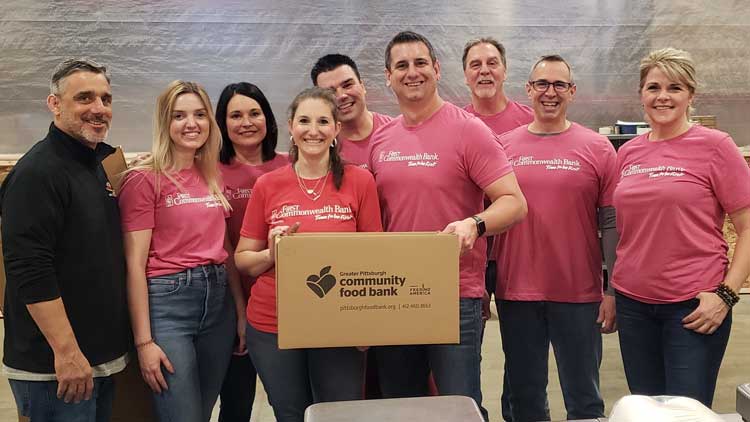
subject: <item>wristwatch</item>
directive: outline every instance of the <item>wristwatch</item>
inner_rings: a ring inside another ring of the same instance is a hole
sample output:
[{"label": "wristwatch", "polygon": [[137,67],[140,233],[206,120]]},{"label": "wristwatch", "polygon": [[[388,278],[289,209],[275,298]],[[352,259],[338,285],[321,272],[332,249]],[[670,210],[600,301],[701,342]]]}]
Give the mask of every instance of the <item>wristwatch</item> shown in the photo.
[{"label": "wristwatch", "polygon": [[477,230],[477,237],[481,237],[486,231],[486,227],[485,223],[483,219],[476,215],[470,217],[475,221]]}]

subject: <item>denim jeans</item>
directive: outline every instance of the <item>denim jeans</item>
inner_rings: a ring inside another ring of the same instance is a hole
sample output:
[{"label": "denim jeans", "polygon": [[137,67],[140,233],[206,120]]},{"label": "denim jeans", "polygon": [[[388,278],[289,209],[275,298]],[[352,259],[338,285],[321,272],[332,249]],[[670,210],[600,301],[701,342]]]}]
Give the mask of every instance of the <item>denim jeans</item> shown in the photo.
[{"label": "denim jeans", "polygon": [[461,298],[459,307],[460,317],[460,344],[447,344],[400,346],[382,346],[374,348],[377,357],[381,387],[384,398],[414,397],[427,395],[427,382],[429,371],[431,370],[440,395],[461,395],[471,397],[478,405],[486,421],[488,419],[487,411],[482,406],[481,379],[481,339],[483,323],[481,317],[481,299]]},{"label": "denim jeans", "polygon": [[65,403],[63,399],[57,399],[58,381],[31,381],[9,380],[10,386],[15,399],[19,415],[27,417],[34,422],[109,422],[112,410],[113,392],[113,382],[111,377],[94,378],[94,388],[91,400],[84,400],[78,403]]},{"label": "denim jeans", "polygon": [[500,328],[506,365],[506,376],[510,390],[512,422],[521,422],[550,420],[549,407],[547,397],[549,346],[552,345],[558,369],[559,378],[568,419],[594,419],[604,416],[604,405],[599,388],[599,369],[602,357],[602,340],[599,326],[596,322],[600,303],[563,303],[540,301],[517,301],[497,300],[500,323]]},{"label": "denim jeans", "polygon": [[249,353],[265,389],[274,412],[277,422],[303,422],[305,409],[313,403],[336,401],[358,400],[363,399],[364,367],[364,354],[354,347],[307,349],[278,349],[278,334],[262,332],[247,324],[247,341]]},{"label": "denim jeans", "polygon": [[248,355],[237,356],[233,354],[220,392],[220,405],[219,422],[248,422],[250,421],[256,390],[256,382],[257,374],[254,366]]},{"label": "denim jeans", "polygon": [[169,389],[159,394],[153,393],[157,418],[162,422],[208,422],[230,360],[233,341],[235,337],[236,321],[234,307],[227,284],[226,271],[223,265],[206,265],[186,270],[178,273],[148,279],[148,290],[151,330],[154,341],[159,345],[173,365],[175,372],[171,374],[162,368]]},{"label": "denim jeans", "polygon": [[693,311],[698,305],[698,299],[669,304],[649,304],[638,301],[617,293],[616,298],[618,330],[622,357],[628,385],[632,394],[655,395],[674,395],[691,397],[711,407],[719,370],[728,342],[732,321],[731,310],[727,315],[721,326],[712,334],[708,335],[697,333],[683,327],[682,319]]}]

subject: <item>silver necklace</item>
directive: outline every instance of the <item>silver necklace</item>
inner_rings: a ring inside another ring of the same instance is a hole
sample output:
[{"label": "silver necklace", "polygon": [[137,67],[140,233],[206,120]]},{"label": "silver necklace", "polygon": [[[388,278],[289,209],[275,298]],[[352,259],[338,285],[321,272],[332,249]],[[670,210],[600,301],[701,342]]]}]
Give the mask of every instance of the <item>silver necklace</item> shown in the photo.
[{"label": "silver necklace", "polygon": [[[295,165],[294,167],[295,175],[296,175],[299,187],[311,200],[315,201],[320,198],[325,188],[328,177],[330,171],[327,172],[324,178],[319,178],[313,187],[314,188],[308,188],[306,184],[300,176]],[[320,191],[316,192],[321,182],[322,180],[322,185]]]}]

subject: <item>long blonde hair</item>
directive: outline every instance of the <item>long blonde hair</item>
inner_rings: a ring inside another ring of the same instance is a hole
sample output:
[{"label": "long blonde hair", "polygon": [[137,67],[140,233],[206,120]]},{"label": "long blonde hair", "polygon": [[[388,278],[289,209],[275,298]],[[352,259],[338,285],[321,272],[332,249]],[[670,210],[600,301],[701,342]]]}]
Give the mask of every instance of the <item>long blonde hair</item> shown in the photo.
[{"label": "long blonde hair", "polygon": [[209,98],[204,88],[195,82],[176,80],[169,84],[163,92],[157,98],[153,124],[153,138],[151,155],[129,170],[150,170],[158,176],[164,176],[179,187],[180,185],[170,174],[176,164],[174,155],[173,142],[170,135],[170,126],[175,103],[179,96],[185,94],[196,94],[201,100],[205,108],[210,124],[210,132],[207,140],[196,152],[194,164],[208,186],[209,193],[219,199],[226,210],[231,208],[220,187],[220,174],[218,166],[218,159],[221,146],[221,133],[214,116]]}]

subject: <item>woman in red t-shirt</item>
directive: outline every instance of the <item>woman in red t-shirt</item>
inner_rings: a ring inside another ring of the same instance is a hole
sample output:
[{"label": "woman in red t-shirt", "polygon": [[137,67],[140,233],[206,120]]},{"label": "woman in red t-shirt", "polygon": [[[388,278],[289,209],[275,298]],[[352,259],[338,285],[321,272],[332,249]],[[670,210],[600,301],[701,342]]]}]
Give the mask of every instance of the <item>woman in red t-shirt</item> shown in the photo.
[{"label": "woman in red t-shirt", "polygon": [[257,277],[247,308],[247,328],[248,350],[266,390],[277,420],[281,422],[302,422],[305,408],[315,402],[353,400],[362,398],[363,355],[356,347],[282,350],[278,349],[275,288],[274,251],[269,246],[276,236],[298,232],[333,232],[382,231],[381,218],[374,179],[368,171],[342,162],[335,139],[340,127],[337,117],[336,99],[331,91],[318,88],[310,88],[299,94],[290,105],[289,130],[291,134],[291,164],[261,176],[256,183],[246,210],[235,257],[238,269],[243,273]]},{"label": "woman in red t-shirt", "polygon": [[[270,105],[264,94],[256,85],[246,82],[228,84],[222,92],[216,105],[216,120],[222,135],[222,146],[219,158],[224,187],[224,194],[232,207],[231,216],[228,221],[228,236],[233,247],[237,244],[248,199],[258,177],[273,170],[289,164],[288,154],[280,154],[275,151],[277,143],[278,131],[276,120]],[[256,386],[256,370],[246,353],[233,355],[221,389],[219,422],[250,421]],[[244,275],[241,280],[245,304],[249,296],[252,278]]]},{"label": "woman in red t-shirt", "polygon": [[[212,113],[210,101],[204,89],[193,82],[175,81],[157,98],[152,154],[127,174],[119,196],[127,266],[128,299],[136,348],[143,378],[153,391],[156,413],[160,421],[208,422],[230,360],[233,338],[245,326],[242,314],[244,303],[238,277],[230,277],[224,264],[228,257],[225,238],[226,220],[230,207],[222,192],[217,162],[222,138]],[[240,335],[238,351],[244,350],[244,335]]]},{"label": "woman in red t-shirt", "polygon": [[[734,142],[726,133],[692,124],[689,115],[697,86],[694,65],[687,52],[666,47],[651,53],[640,62],[640,91],[641,101],[652,130],[626,143],[618,152],[619,181],[614,193],[614,204],[617,211],[617,228],[620,235],[612,283],[617,292],[616,303],[621,353],[630,390],[633,394],[686,396],[694,398],[710,407],[722,358],[726,348],[731,328],[731,308],[739,299],[738,290],[750,271],[750,171]],[[721,229],[728,213],[737,230],[738,237],[734,261],[728,266],[727,247]]]}]

